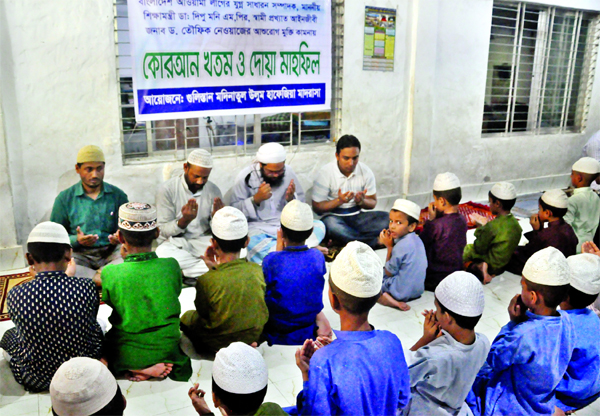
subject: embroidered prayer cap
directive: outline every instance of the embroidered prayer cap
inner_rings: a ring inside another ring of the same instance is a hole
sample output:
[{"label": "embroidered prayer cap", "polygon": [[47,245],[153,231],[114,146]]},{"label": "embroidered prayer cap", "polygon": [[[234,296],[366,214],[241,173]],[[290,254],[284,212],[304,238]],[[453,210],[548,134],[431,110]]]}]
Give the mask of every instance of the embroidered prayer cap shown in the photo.
[{"label": "embroidered prayer cap", "polygon": [[544,193],[541,198],[543,202],[555,208],[568,208],[568,198],[566,194],[563,190],[559,189],[552,189],[554,190],[549,190]]},{"label": "embroidered prayer cap", "polygon": [[93,145],[87,145],[80,149],[77,156],[77,162],[78,164],[90,162],[105,162],[104,154],[101,148],[97,146]]},{"label": "embroidered prayer cap", "polygon": [[188,155],[187,162],[190,164],[205,168],[213,168],[213,162],[212,157],[210,153],[204,149],[195,149]]},{"label": "embroidered prayer cap", "polygon": [[227,392],[237,394],[249,394],[257,392],[265,388],[268,383],[268,372],[266,362],[260,353],[254,348],[242,342],[233,342],[226,348],[220,349],[216,354],[212,370],[212,377],[214,381],[219,387]]},{"label": "embroidered prayer cap", "polygon": [[595,159],[591,157],[582,157],[572,166],[572,170],[578,172],[590,174],[596,174],[600,172],[600,166],[599,162]]},{"label": "embroidered prayer cap", "polygon": [[447,309],[457,314],[467,317],[476,317],[483,314],[485,303],[485,299],[482,284],[474,275],[465,271],[458,271],[452,273],[442,280],[435,290],[435,296],[439,302]]},{"label": "embroidered prayer cap", "polygon": [[286,205],[283,209],[281,215],[281,224],[290,230],[299,231],[307,231],[313,229],[313,212],[309,205],[298,200],[295,199],[286,204]]},{"label": "embroidered prayer cap", "polygon": [[411,201],[404,199],[397,199],[394,203],[392,210],[394,210],[402,212],[408,216],[416,220],[419,220],[421,211],[421,208],[415,203]]},{"label": "embroidered prayer cap", "polygon": [[213,217],[211,224],[211,229],[215,236],[221,239],[230,241],[234,240],[238,240],[247,236],[248,234],[248,226],[247,219],[241,211],[231,206],[225,206],[217,211]]},{"label": "embroidered prayer cap", "polygon": [[501,182],[494,184],[490,191],[492,195],[499,199],[508,201],[511,200],[516,199],[517,195],[514,185],[508,182]]},{"label": "embroidered prayer cap", "polygon": [[378,255],[367,245],[358,241],[352,241],[345,246],[340,252],[332,264],[330,272],[331,279],[336,286],[347,294],[360,298],[370,298],[380,293],[383,279],[383,265]]},{"label": "embroidered prayer cap", "polygon": [[567,258],[567,262],[570,269],[570,285],[574,288],[589,295],[596,295],[600,293],[600,257],[594,254],[588,253],[582,253],[584,254],[574,255]]},{"label": "embroidered prayer cap", "polygon": [[445,191],[458,188],[460,187],[460,182],[457,176],[450,172],[446,172],[437,175],[434,182],[433,187],[433,191]]},{"label": "embroidered prayer cap", "polygon": [[55,373],[50,384],[50,391],[52,406],[55,413],[60,416],[72,416],[91,415],[99,411],[109,404],[115,396],[117,391],[117,382],[107,367],[98,360],[87,357],[77,357],[64,362]]},{"label": "embroidered prayer cap", "polygon": [[281,144],[277,143],[266,143],[260,147],[256,155],[257,161],[263,164],[280,163],[285,162],[286,158],[286,150]]},{"label": "embroidered prayer cap", "polygon": [[156,207],[146,203],[134,202],[129,202],[120,206],[119,211],[118,226],[122,229],[130,231],[149,231],[157,228],[157,212]]},{"label": "embroidered prayer cap", "polygon": [[67,230],[65,229],[63,225],[49,221],[48,221],[37,224],[30,233],[28,237],[27,243],[37,243],[35,242],[47,243],[66,244],[70,246],[71,244]]},{"label": "embroidered prayer cap", "polygon": [[548,247],[538,251],[531,256],[524,266],[522,274],[524,278],[531,282],[548,286],[560,286],[569,284],[570,277],[569,266],[565,257],[559,250],[553,247]]}]

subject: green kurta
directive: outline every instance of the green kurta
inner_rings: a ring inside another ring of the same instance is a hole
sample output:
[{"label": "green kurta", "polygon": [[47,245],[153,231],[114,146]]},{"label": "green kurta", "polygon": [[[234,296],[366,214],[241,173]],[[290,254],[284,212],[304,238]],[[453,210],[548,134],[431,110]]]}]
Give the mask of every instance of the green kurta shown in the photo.
[{"label": "green kurta", "polygon": [[279,405],[274,403],[267,402],[262,404],[255,414],[255,416],[281,416],[288,415]]},{"label": "green kurta", "polygon": [[128,255],[122,264],[106,266],[102,272],[102,300],[113,309],[109,320],[112,326],[106,337],[105,355],[108,359],[110,369],[117,373],[146,368],[158,363],[173,363],[173,369],[168,378],[178,381],[186,381],[190,378],[192,371],[189,357],[185,356],[179,347],[180,333],[179,326],[180,304],[178,298],[182,289],[182,274],[177,261],[171,258],[158,258],[154,252]]},{"label": "green kurta", "polygon": [[217,351],[221,348],[226,347],[232,342],[239,341],[247,343],[258,342],[264,326],[268,319],[268,311],[265,301],[265,284],[261,266],[249,262],[245,259],[239,259],[220,265],[198,278],[196,286],[196,297],[195,301],[196,311],[188,311],[182,316],[181,321],[184,326],[184,332],[189,336],[197,350],[206,350]]},{"label": "green kurta", "polygon": [[589,187],[575,188],[573,194],[568,200],[568,209],[567,213],[564,217],[565,222],[571,225],[578,239],[577,253],[581,253],[581,247],[584,242],[589,241],[593,241],[594,236],[599,223],[600,215],[600,199],[596,193]]},{"label": "green kurta", "polygon": [[472,244],[469,244],[465,247],[463,255],[463,261],[486,262],[488,265],[488,273],[493,275],[501,273],[503,268],[509,261],[521,238],[522,230],[518,222],[511,213],[503,216],[499,216],[485,225],[479,228],[475,232],[476,241]]}]

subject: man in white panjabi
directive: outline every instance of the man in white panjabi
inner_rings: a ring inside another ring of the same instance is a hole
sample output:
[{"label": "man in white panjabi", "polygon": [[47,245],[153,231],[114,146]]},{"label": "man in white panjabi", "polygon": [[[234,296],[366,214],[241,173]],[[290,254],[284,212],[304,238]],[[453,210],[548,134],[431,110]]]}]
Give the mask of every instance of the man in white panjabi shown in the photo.
[{"label": "man in white panjabi", "polygon": [[191,152],[183,166],[184,172],[180,175],[173,177],[161,185],[156,198],[158,223],[160,230],[159,245],[156,252],[159,257],[173,257],[178,261],[185,278],[185,282],[193,285],[196,278],[208,271],[205,263],[201,258],[210,244],[211,235],[210,224],[212,217],[217,210],[223,207],[222,196],[218,186],[207,180],[213,167],[213,161],[210,153],[203,149],[198,149]]}]

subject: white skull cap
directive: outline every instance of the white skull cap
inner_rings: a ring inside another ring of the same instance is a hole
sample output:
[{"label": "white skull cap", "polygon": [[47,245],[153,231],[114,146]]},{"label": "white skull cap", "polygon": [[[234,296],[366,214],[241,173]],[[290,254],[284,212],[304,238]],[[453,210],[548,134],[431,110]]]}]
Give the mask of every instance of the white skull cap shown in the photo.
[{"label": "white skull cap", "polygon": [[277,143],[266,143],[260,147],[256,155],[256,159],[261,163],[265,164],[285,162],[286,158],[286,150],[281,144]]},{"label": "white skull cap", "polygon": [[517,195],[514,185],[508,182],[500,182],[493,185],[490,192],[497,198],[503,200],[511,200],[516,199]]},{"label": "white skull cap", "polygon": [[157,211],[156,207],[146,203],[134,202],[129,202],[119,206],[118,223],[119,228],[130,231],[140,231],[140,232],[153,230],[157,228]]},{"label": "white skull cap", "polygon": [[281,215],[281,224],[290,230],[299,231],[307,231],[313,229],[313,212],[309,205],[298,200],[295,199],[286,204],[286,205],[283,209]]},{"label": "white skull cap", "polygon": [[444,172],[446,173],[441,173],[437,175],[433,184],[433,191],[445,191],[453,189],[460,188],[460,182],[457,176],[450,172]]},{"label": "white skull cap", "polygon": [[212,376],[214,381],[219,387],[227,392],[237,394],[248,394],[257,392],[265,388],[268,383],[268,370],[264,359],[260,353],[255,349],[242,342],[233,342],[226,348],[220,349],[216,354],[212,370]]},{"label": "white skull cap", "polygon": [[522,272],[523,277],[529,281],[535,283],[548,286],[560,286],[569,284],[570,278],[569,266],[565,257],[559,250],[553,247],[547,247],[533,254],[527,261]]},{"label": "white skull cap", "polygon": [[55,373],[50,384],[50,393],[53,411],[60,416],[72,416],[91,415],[101,410],[112,401],[117,391],[117,382],[107,367],[98,360],[87,357],[77,357],[64,362]]},{"label": "white skull cap", "polygon": [[63,225],[49,221],[48,221],[37,224],[30,233],[28,237],[27,243],[37,243],[35,242],[49,243],[64,244],[71,245],[70,239],[67,231]]},{"label": "white skull cap", "polygon": [[574,255],[566,258],[570,269],[570,285],[574,288],[589,295],[596,295],[600,293],[600,257],[594,254],[588,253]]},{"label": "white skull cap", "polygon": [[205,168],[213,168],[213,161],[212,157],[210,153],[204,149],[195,149],[188,155],[187,162],[190,164]]},{"label": "white skull cap", "polygon": [[555,208],[568,208],[568,198],[565,192],[561,189],[553,189],[545,192],[544,193],[541,198],[544,203]]},{"label": "white skull cap", "polygon": [[330,274],[333,283],[341,290],[350,295],[360,298],[370,298],[380,293],[383,280],[383,265],[378,255],[367,245],[358,241],[354,241],[347,244],[340,252],[332,264]]},{"label": "white skull cap", "polygon": [[572,169],[573,171],[590,174],[596,174],[600,172],[600,166],[599,162],[595,159],[591,157],[583,157],[573,164]]},{"label": "white skull cap", "polygon": [[485,299],[482,284],[474,275],[465,271],[458,271],[452,273],[442,280],[435,290],[435,296],[439,302],[447,309],[457,314],[467,317],[476,317],[483,314],[485,303]]},{"label": "white skull cap", "polygon": [[223,240],[230,240],[228,241],[237,240],[246,237],[248,234],[248,226],[247,219],[241,211],[231,206],[225,206],[217,211],[213,217],[211,224],[211,229],[215,236]]},{"label": "white skull cap", "polygon": [[396,199],[392,208],[392,209],[398,211],[402,212],[408,216],[416,220],[419,220],[421,211],[421,208],[415,203],[411,201],[404,199]]}]

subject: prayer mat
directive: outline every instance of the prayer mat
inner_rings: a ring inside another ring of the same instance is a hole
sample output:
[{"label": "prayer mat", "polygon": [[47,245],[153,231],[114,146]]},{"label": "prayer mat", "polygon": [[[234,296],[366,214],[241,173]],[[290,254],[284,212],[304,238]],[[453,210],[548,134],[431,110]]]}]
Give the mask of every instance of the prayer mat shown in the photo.
[{"label": "prayer mat", "polygon": [[21,284],[31,281],[33,278],[28,271],[27,272],[19,273],[10,275],[0,276],[0,321],[5,321],[10,319],[9,316],[6,303],[8,292],[13,288]]},{"label": "prayer mat", "polygon": [[[458,205],[458,210],[461,215],[467,223],[468,229],[476,228],[476,224],[471,220],[470,215],[473,214],[479,214],[485,217],[491,221],[496,217],[490,212],[489,206],[482,204],[475,203],[471,201],[463,204]],[[419,224],[416,230],[418,234],[421,232],[424,224],[428,217],[428,208],[423,208],[421,212],[419,220]]]}]

